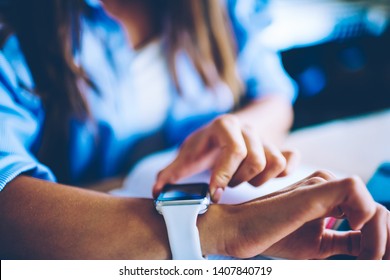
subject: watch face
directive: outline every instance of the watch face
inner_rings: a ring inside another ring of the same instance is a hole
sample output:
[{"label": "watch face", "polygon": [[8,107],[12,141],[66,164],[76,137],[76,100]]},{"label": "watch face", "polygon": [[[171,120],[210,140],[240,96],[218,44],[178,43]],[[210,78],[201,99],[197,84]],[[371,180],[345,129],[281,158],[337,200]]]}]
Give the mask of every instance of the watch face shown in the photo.
[{"label": "watch face", "polygon": [[207,194],[208,190],[208,184],[204,183],[194,183],[190,184],[168,184],[164,186],[163,190],[159,196],[157,200],[162,201],[186,200],[196,200],[205,198]]}]

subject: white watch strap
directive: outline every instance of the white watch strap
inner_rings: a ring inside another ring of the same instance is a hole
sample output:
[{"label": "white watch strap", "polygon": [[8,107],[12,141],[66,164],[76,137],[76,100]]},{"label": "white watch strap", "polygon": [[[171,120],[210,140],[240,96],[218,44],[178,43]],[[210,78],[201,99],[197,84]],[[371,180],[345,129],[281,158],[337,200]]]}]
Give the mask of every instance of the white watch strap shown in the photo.
[{"label": "white watch strap", "polygon": [[172,259],[177,260],[199,260],[203,259],[200,243],[199,232],[196,223],[199,212],[204,208],[204,205],[167,205],[160,208],[165,221],[168,233],[170,247],[172,255]]}]

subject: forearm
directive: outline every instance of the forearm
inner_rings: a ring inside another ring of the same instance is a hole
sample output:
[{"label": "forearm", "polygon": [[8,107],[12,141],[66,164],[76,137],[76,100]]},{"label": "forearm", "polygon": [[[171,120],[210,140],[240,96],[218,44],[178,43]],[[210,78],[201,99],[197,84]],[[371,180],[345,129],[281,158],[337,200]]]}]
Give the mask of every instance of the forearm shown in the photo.
[{"label": "forearm", "polygon": [[[157,258],[161,259],[169,257],[169,251],[163,221],[154,211],[152,202],[138,199],[131,199],[117,198],[107,195],[71,187],[64,186],[26,177],[18,177],[10,183],[0,194],[0,251],[12,257],[20,258],[59,259],[106,259]],[[140,242],[141,238],[145,242]]]},{"label": "forearm", "polygon": [[[65,186],[21,176],[12,181],[0,194],[0,252],[7,258],[45,259],[170,259],[170,251],[163,217],[156,212],[152,200],[142,199],[119,198],[91,191]],[[198,223],[204,254],[223,253],[223,246],[219,246],[217,227],[221,227],[217,221],[220,214],[221,206],[212,206],[206,216],[200,218]]]},{"label": "forearm", "polygon": [[270,96],[259,100],[251,102],[249,105],[234,113],[244,125],[245,125],[256,131],[263,141],[268,141],[272,143],[281,144],[292,125],[293,119],[293,110],[290,102],[285,97]]},{"label": "forearm", "polygon": [[[382,206],[376,205],[361,180],[354,178],[327,182],[328,175],[320,172],[310,176],[282,191],[241,205],[211,205],[206,213],[197,217],[202,251],[205,255],[220,254],[246,258],[265,252],[275,256],[291,258],[323,258],[333,254],[358,254],[362,258],[390,258],[390,250],[388,232],[390,221],[390,213]],[[12,181],[0,194],[0,250],[1,258],[47,259],[169,259],[171,255],[164,221],[154,208],[152,199],[120,198],[94,192],[55,184],[22,176]],[[347,218],[353,228],[360,229],[367,234],[354,231],[337,237],[338,242],[332,242],[333,235],[329,235],[324,229],[321,218],[329,216],[340,217],[340,213],[347,213]],[[371,240],[381,240],[381,243],[372,243]],[[354,239],[352,251],[350,237]]]}]

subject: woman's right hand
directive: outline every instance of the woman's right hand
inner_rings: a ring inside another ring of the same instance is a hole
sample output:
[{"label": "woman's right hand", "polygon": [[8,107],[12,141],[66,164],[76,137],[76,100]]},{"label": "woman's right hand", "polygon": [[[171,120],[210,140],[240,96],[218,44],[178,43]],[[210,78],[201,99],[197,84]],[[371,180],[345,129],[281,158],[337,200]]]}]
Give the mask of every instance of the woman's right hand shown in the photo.
[{"label": "woman's right hand", "polygon": [[[341,180],[336,180],[333,175],[326,172],[317,172],[307,178],[281,191],[244,204],[234,206],[229,222],[233,225],[225,243],[226,254],[242,258],[252,257],[259,254],[292,259],[322,259],[333,255],[342,254],[356,256],[360,259],[390,259],[390,212],[384,207],[375,203],[362,181],[354,177]],[[353,230],[344,232],[340,232],[325,228],[325,217],[346,218]]]},{"label": "woman's right hand", "polygon": [[272,178],[286,176],[293,170],[298,161],[297,152],[292,150],[280,151],[277,147],[270,143],[263,143],[260,138],[259,134],[254,128],[244,125],[236,115],[228,114],[219,116],[208,124],[189,135],[181,146],[178,154],[174,161],[158,173],[153,190],[154,197],[157,197],[166,183],[174,183],[184,178],[206,170],[211,170],[210,183],[210,193],[214,202],[218,202],[220,199],[224,190],[227,186],[234,187],[244,182],[248,182],[252,185],[256,187],[260,186]]}]

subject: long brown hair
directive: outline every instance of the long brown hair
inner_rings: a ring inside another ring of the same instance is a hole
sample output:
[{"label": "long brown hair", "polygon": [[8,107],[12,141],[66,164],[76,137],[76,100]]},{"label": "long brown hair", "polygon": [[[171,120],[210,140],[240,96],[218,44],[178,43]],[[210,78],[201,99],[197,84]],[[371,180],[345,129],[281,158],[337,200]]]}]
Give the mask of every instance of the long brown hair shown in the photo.
[{"label": "long brown hair", "polygon": [[3,22],[2,42],[11,32],[16,35],[30,70],[36,87],[31,90],[41,98],[46,114],[41,148],[39,152],[40,160],[51,167],[59,179],[63,181],[69,177],[67,163],[68,131],[69,117],[74,116],[82,118],[88,114],[88,107],[81,90],[81,84],[88,80],[81,67],[77,66],[72,56],[80,47],[80,16],[85,3],[81,0],[11,0],[6,7],[2,7],[1,15]]},{"label": "long brown hair", "polygon": [[[81,15],[88,8],[83,0],[9,0],[7,6],[0,6],[0,45],[11,32],[16,34],[34,80],[35,85],[34,92],[41,97],[46,113],[43,140],[39,154],[40,160],[52,168],[60,181],[65,182],[68,177],[67,161],[68,133],[69,118],[75,116],[81,119],[89,117],[89,109],[82,93],[85,86],[94,87],[81,67],[75,63],[74,54],[80,51]],[[212,89],[220,81],[225,82],[233,92],[237,100],[242,87],[236,72],[236,64],[235,49],[226,12],[219,0],[154,0],[154,15],[160,17],[161,35],[165,44],[169,67],[176,86],[180,90],[175,62],[178,51],[183,50],[189,55],[204,84]]]},{"label": "long brown hair", "polygon": [[225,82],[231,89],[237,100],[242,89],[242,86],[236,72],[236,52],[231,29],[230,22],[227,17],[227,13],[220,0],[163,0],[166,7],[166,17],[163,18],[164,24],[163,37],[165,34],[168,56],[168,61],[176,86],[180,89],[177,75],[175,59],[176,53],[181,50],[186,51],[206,86],[213,87],[220,81]]}]

